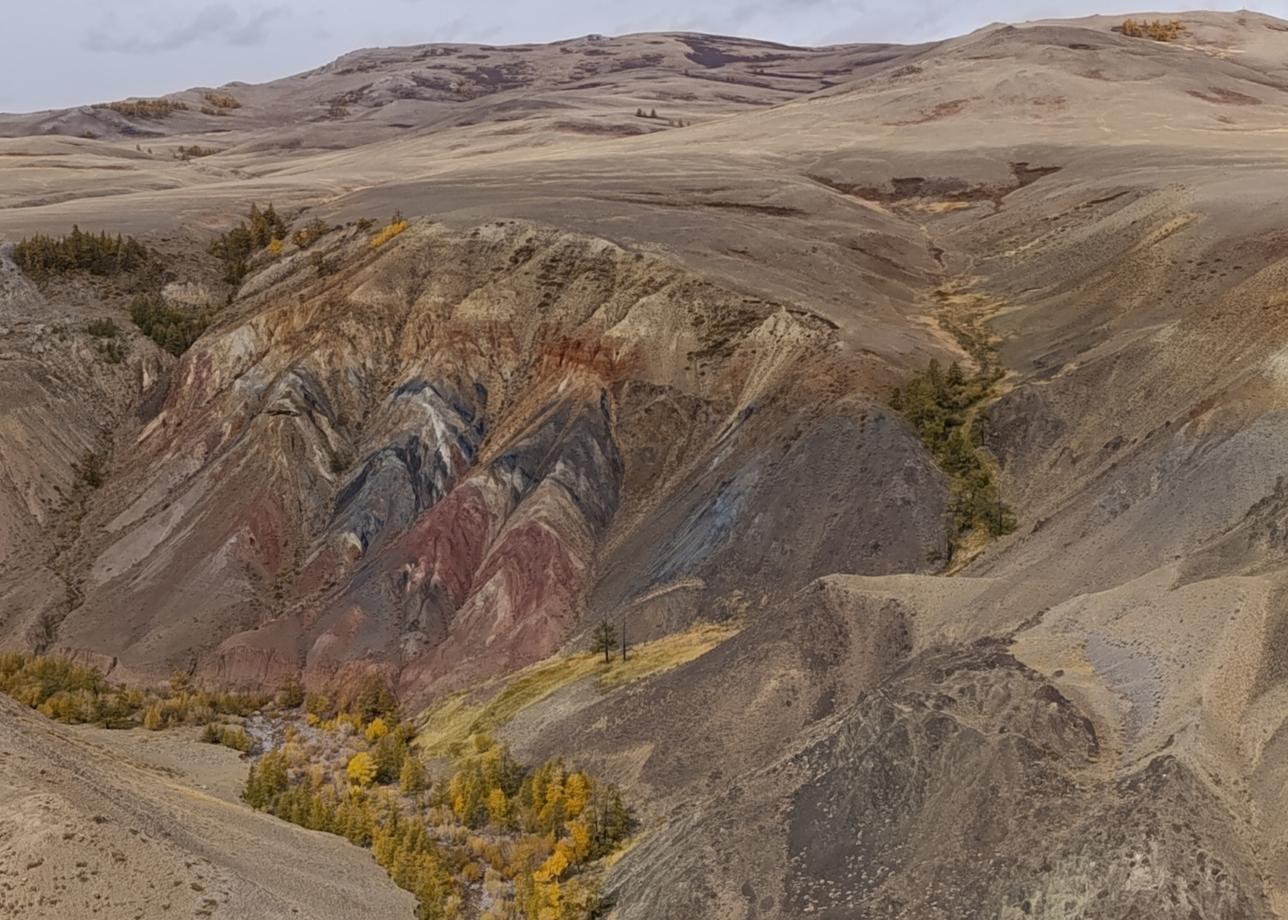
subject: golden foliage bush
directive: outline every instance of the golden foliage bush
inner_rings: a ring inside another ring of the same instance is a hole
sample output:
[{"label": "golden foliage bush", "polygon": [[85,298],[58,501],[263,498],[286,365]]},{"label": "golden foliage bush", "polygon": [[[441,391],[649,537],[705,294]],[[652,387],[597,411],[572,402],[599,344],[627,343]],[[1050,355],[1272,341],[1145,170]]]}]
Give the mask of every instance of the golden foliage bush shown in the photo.
[{"label": "golden foliage bush", "polygon": [[1146,38],[1161,42],[1169,42],[1177,40],[1186,30],[1182,21],[1174,19],[1169,21],[1159,20],[1144,20],[1138,21],[1132,18],[1128,18],[1117,28],[1124,36],[1140,38]]},{"label": "golden foliage bush", "polygon": [[349,761],[346,768],[346,777],[351,784],[360,788],[367,788],[375,780],[378,768],[375,760],[369,753],[361,752],[352,757]]},{"label": "golden foliage bush", "polygon": [[364,736],[367,742],[374,743],[378,741],[389,733],[389,727],[382,717],[376,716],[367,726],[364,732]]},{"label": "golden foliage bush", "polygon": [[189,107],[181,101],[162,98],[144,98],[118,101],[99,106],[97,108],[105,108],[127,117],[150,119],[154,120],[168,117],[175,112],[185,110]]},{"label": "golden foliage bush", "polygon": [[241,107],[242,103],[229,93],[217,91],[210,91],[205,93],[203,98],[208,105],[215,109],[226,110],[237,109]]},{"label": "golden foliage bush", "polygon": [[407,230],[409,225],[405,219],[399,219],[392,222],[381,230],[372,238],[371,243],[372,248],[378,248]]}]

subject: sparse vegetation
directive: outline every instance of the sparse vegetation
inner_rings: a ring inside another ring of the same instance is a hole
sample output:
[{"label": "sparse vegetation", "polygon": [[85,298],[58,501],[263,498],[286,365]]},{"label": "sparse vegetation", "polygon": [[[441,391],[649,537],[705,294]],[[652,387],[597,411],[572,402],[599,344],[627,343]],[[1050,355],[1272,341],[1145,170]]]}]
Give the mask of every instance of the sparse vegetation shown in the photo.
[{"label": "sparse vegetation", "polygon": [[109,728],[132,727],[142,724],[152,729],[184,724],[205,725],[220,715],[244,717],[264,706],[268,700],[265,696],[210,692],[193,688],[186,677],[176,676],[167,688],[130,688],[109,683],[98,669],[55,656],[11,653],[0,655],[0,691],[51,718],[61,722],[98,724]]},{"label": "sparse vegetation", "polygon": [[286,224],[270,203],[263,211],[256,204],[252,204],[247,219],[219,236],[211,243],[210,252],[222,261],[224,268],[224,280],[234,288],[238,287],[248,271],[251,258],[257,252],[268,248],[274,241],[283,239],[286,234]]},{"label": "sparse vegetation", "polygon": [[98,276],[111,276],[139,271],[147,265],[150,257],[147,248],[132,236],[110,236],[104,231],[96,234],[81,232],[78,226],[73,226],[71,233],[60,237],[38,234],[22,240],[15,246],[13,256],[15,263],[28,275],[37,281],[44,281],[56,276],[81,271]]},{"label": "sparse vegetation", "polygon": [[209,325],[214,316],[207,310],[195,310],[172,306],[159,294],[143,294],[135,297],[130,304],[130,318],[140,330],[162,348],[177,356],[185,352]]},{"label": "sparse vegetation", "polygon": [[144,98],[118,101],[96,106],[100,108],[105,108],[127,117],[157,120],[167,118],[175,112],[185,110],[189,107],[181,101],[162,98]]},{"label": "sparse vegetation", "polygon": [[104,482],[104,460],[101,454],[87,450],[83,456],[81,463],[77,467],[78,480],[91,489],[98,489]]},{"label": "sparse vegetation", "polygon": [[226,92],[214,91],[210,91],[205,93],[203,97],[207,105],[212,108],[218,110],[231,110],[240,108],[242,104],[232,95]]},{"label": "sparse vegetation", "polygon": [[311,221],[293,235],[292,240],[299,249],[307,249],[333,229],[319,218]]},{"label": "sparse vegetation", "polygon": [[326,277],[336,273],[339,269],[339,266],[335,259],[324,256],[322,252],[315,252],[311,254],[310,263],[314,269],[318,277]]},{"label": "sparse vegetation", "polygon": [[210,147],[203,147],[195,144],[190,146],[181,145],[177,148],[176,157],[183,161],[210,156],[219,152],[218,148]]},{"label": "sparse vegetation", "polygon": [[375,234],[371,241],[372,248],[378,248],[408,229],[409,223],[399,214],[395,214],[388,225]]},{"label": "sparse vegetation", "polygon": [[86,326],[86,331],[89,335],[100,338],[114,338],[120,334],[120,328],[112,318],[100,318],[89,322]]},{"label": "sparse vegetation", "polygon": [[634,646],[627,662],[616,658],[606,667],[599,654],[592,652],[557,657],[529,666],[491,688],[484,688],[472,694],[458,694],[441,702],[426,714],[418,739],[427,756],[459,757],[473,736],[490,733],[506,724],[520,712],[563,688],[580,680],[594,680],[599,687],[611,687],[657,674],[697,658],[737,632],[737,624],[701,624],[687,631]]},{"label": "sparse vegetation", "polygon": [[99,342],[97,348],[98,352],[108,364],[120,364],[124,362],[126,355],[125,349],[118,338],[110,338]]},{"label": "sparse vegetation", "polygon": [[[249,753],[253,746],[253,740],[243,727],[236,725],[230,725],[211,722],[206,725],[201,735],[201,741],[208,743],[220,744],[243,753]],[[145,727],[152,728],[147,723],[145,718]]]},{"label": "sparse vegetation", "polygon": [[1144,20],[1138,21],[1132,18],[1128,18],[1118,27],[1118,31],[1125,36],[1139,38],[1145,38],[1161,42],[1169,42],[1176,41],[1186,30],[1182,21],[1174,19],[1166,21],[1162,20]]},{"label": "sparse vegetation", "polygon": [[159,731],[165,727],[165,720],[160,705],[154,703],[145,710],[142,726],[149,731]]},{"label": "sparse vegetation", "polygon": [[617,632],[616,627],[606,619],[597,624],[592,634],[592,648],[594,652],[603,654],[605,664],[609,664],[617,642]]},{"label": "sparse vegetation", "polygon": [[298,675],[291,674],[283,682],[276,693],[276,703],[283,708],[293,709],[298,708],[304,704],[306,696],[302,683]]},{"label": "sparse vegetation", "polygon": [[990,396],[996,377],[993,373],[967,377],[955,361],[946,371],[933,359],[925,372],[918,374],[903,388],[892,395],[891,405],[903,414],[952,481],[954,527],[959,536],[976,529],[995,537],[1014,530],[1014,517],[1002,502],[991,470],[980,454],[981,426],[977,410]]}]

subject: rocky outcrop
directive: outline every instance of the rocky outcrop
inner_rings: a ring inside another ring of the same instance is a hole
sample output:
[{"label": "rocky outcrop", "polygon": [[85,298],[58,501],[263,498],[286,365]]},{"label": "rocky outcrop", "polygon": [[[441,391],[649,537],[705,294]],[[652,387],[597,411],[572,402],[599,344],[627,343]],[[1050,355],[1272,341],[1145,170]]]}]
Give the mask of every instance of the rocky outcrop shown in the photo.
[{"label": "rocky outcrop", "polygon": [[1092,725],[1070,701],[994,643],[913,658],[875,692],[843,704],[779,758],[697,803],[628,854],[613,873],[622,917],[986,917],[1132,916],[1133,912],[1227,918],[1263,916],[1267,911],[1254,852],[1230,833],[1224,806],[1185,765],[1164,756],[1121,778],[1112,779],[1097,768],[1103,753]]},{"label": "rocky outcrop", "polygon": [[[193,665],[212,679],[235,684],[269,684],[299,670],[319,682],[361,666],[392,669],[406,699],[424,699],[542,658],[562,646],[578,628],[588,601],[599,610],[623,607],[667,584],[700,578],[712,603],[735,586],[784,597],[846,556],[853,571],[931,570],[945,559],[945,482],[914,438],[886,409],[852,396],[822,410],[800,394],[857,372],[833,353],[828,325],[727,291],[602,241],[516,223],[462,232],[422,224],[377,253],[352,231],[332,235],[325,245],[344,270],[320,282],[300,256],[274,267],[272,282],[251,282],[245,305],[183,356],[161,409],[138,428],[132,450],[144,461],[112,483],[92,511],[85,596],[59,630],[60,648],[110,653],[122,674],[155,676]],[[864,469],[882,488],[856,494],[849,477]]]}]

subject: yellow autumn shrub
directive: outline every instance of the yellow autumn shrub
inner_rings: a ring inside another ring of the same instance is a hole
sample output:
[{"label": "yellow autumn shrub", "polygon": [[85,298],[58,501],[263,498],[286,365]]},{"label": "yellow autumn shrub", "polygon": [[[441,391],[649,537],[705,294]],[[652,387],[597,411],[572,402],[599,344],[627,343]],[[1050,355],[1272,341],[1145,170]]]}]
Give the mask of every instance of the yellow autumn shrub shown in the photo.
[{"label": "yellow autumn shrub", "polygon": [[371,785],[377,773],[377,765],[373,757],[365,752],[359,752],[349,760],[346,770],[346,775],[349,783],[360,788],[365,788]]},{"label": "yellow autumn shrub", "polygon": [[407,230],[409,225],[405,219],[395,221],[391,223],[376,234],[371,241],[372,248],[378,248],[390,240]]}]

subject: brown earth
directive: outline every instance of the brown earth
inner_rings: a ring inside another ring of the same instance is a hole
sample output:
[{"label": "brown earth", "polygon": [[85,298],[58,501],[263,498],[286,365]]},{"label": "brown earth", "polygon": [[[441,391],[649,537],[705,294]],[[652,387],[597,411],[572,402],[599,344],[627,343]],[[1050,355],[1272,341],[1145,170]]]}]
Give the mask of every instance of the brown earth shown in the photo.
[{"label": "brown earth", "polygon": [[0,703],[0,914],[14,918],[128,917],[143,920],[162,917],[293,918],[412,917],[413,897],[395,887],[367,852],[340,838],[308,831],[253,811],[238,801],[247,766],[235,752],[217,745],[199,744],[192,732],[113,731],[58,726],[4,698]]},{"label": "brown earth", "polygon": [[[203,244],[254,201],[342,226],[315,246],[336,269],[326,275],[296,246],[261,261],[213,327],[177,362],[133,335],[123,364],[97,362],[85,321],[120,309],[121,297],[72,283],[37,291],[8,267],[0,275],[0,644],[77,653],[131,679],[186,669],[228,684],[270,685],[299,670],[314,684],[380,667],[413,705],[477,696],[520,667],[577,646],[601,616],[624,622],[639,640],[680,632],[701,619],[733,619],[739,633],[698,658],[622,686],[575,680],[522,708],[501,730],[524,757],[567,755],[622,783],[646,817],[644,834],[608,878],[620,917],[1255,917],[1288,911],[1283,662],[1286,236],[1281,162],[1288,103],[1288,25],[1257,13],[1189,13],[1176,43],[1122,37],[1112,17],[994,27],[934,45],[801,49],[713,36],[643,35],[514,48],[428,47],[366,51],[274,84],[223,87],[242,107],[207,115],[201,90],[176,94],[189,108],[158,120],[90,108],[0,119],[0,221],[7,239],[79,225],[138,233],[167,255],[167,279],[225,296]],[[971,363],[990,346],[1007,372],[982,420],[1017,532],[949,560],[947,479],[888,402],[890,389],[933,357]],[[412,228],[377,249],[355,219],[409,215]],[[86,449],[109,455],[107,483],[90,491],[75,472]],[[183,162],[172,152],[193,142],[219,152]]]}]

